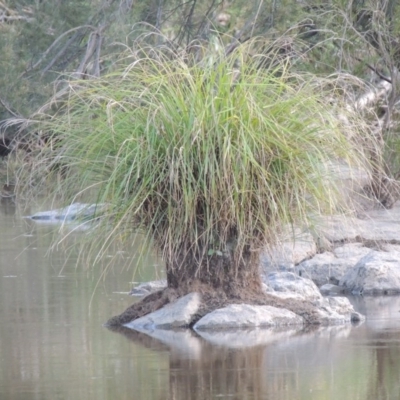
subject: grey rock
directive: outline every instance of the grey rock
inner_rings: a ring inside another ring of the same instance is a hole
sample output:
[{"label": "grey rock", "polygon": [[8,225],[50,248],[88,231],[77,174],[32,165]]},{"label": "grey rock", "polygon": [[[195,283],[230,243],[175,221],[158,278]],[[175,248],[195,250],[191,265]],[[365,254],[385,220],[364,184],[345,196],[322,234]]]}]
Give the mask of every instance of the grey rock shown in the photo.
[{"label": "grey rock", "polygon": [[362,321],[366,318],[355,311],[354,308],[348,299],[344,297],[326,297],[314,303],[317,307],[317,311],[320,317],[320,321],[322,325],[333,325],[344,324],[354,322],[358,322]]},{"label": "grey rock", "polygon": [[[287,298],[292,296],[293,294],[298,296],[305,300],[312,300],[319,299],[322,297],[320,292],[314,282],[290,272],[275,272],[270,274],[265,278],[264,283],[269,287],[269,292],[281,298]],[[280,295],[284,293],[284,296]]]},{"label": "grey rock", "polygon": [[345,290],[341,287],[337,285],[331,284],[325,284],[320,287],[320,291],[322,295],[326,296],[330,295],[328,296],[343,294]]},{"label": "grey rock", "polygon": [[78,203],[74,203],[63,208],[52,210],[47,211],[39,212],[25,218],[28,218],[39,223],[51,223],[56,224],[69,222],[78,220],[82,221],[91,219],[94,217],[100,216],[106,209],[106,204],[94,204]]},{"label": "grey rock", "polygon": [[206,315],[202,318],[194,325],[194,329],[199,331],[206,330],[214,330],[238,328],[268,327],[283,326],[302,325],[304,322],[303,318],[288,310],[269,306],[238,304],[234,304],[214,311]]},{"label": "grey rock", "polygon": [[291,229],[289,227],[281,237],[277,245],[272,248],[265,251],[261,256],[261,265],[262,269],[265,274],[277,270],[291,270],[299,263],[314,256],[317,251],[317,247],[313,237],[310,233],[301,231],[300,229]]},{"label": "grey rock", "polygon": [[362,227],[365,221],[358,219],[355,217],[339,215],[333,215],[331,216],[325,216],[321,218],[317,225],[318,234],[324,237],[331,242],[335,242],[356,241],[361,237]]},{"label": "grey rock", "polygon": [[320,254],[318,254],[310,260],[305,261],[297,266],[296,269],[301,276],[311,279],[319,286],[332,283],[337,284],[349,269],[355,266],[359,260],[361,258],[372,251],[370,248],[365,247],[360,243],[351,243],[339,247],[333,250],[333,252],[327,252]]},{"label": "grey rock", "polygon": [[352,216],[348,216],[338,215],[321,217],[317,224],[318,228],[319,234],[325,236],[330,242],[344,242],[348,241],[355,242],[391,242],[396,244],[400,244],[400,202],[396,202],[391,209],[373,209],[364,212],[363,220]]},{"label": "grey rock", "polygon": [[143,296],[147,296],[147,295],[152,293],[163,289],[167,287],[167,281],[165,280],[156,280],[158,281],[153,281],[142,283],[132,289],[129,293],[129,295],[140,297]]},{"label": "grey rock", "polygon": [[[306,301],[310,302],[315,306],[320,317],[320,321],[321,325],[332,325],[343,324],[353,322],[358,322],[363,320],[363,316],[355,311],[348,299],[344,297],[323,297],[317,286],[311,280],[301,277],[289,272],[277,272],[268,275],[266,282],[268,289],[268,293],[273,295],[282,299],[297,299],[301,301]],[[336,286],[342,293],[343,289]]]},{"label": "grey rock", "polygon": [[154,312],[132,321],[124,325],[129,328],[141,331],[146,330],[151,330],[156,328],[165,329],[171,329],[183,327],[187,327],[190,323],[195,315],[198,311],[201,303],[201,296],[197,293],[191,293],[183,297],[179,298],[176,302],[168,304],[162,308]]},{"label": "grey rock", "polygon": [[332,282],[335,282],[343,276],[347,270],[356,264],[357,260],[337,259],[333,253],[329,252],[324,252],[326,253],[318,254],[310,260],[305,261],[297,266],[296,269],[299,275],[312,280],[319,286]]},{"label": "grey rock", "polygon": [[352,261],[357,260],[358,262],[358,260],[366,255],[371,252],[370,248],[366,247],[361,243],[348,243],[334,249],[333,254],[338,258],[342,258],[347,260],[351,259]]},{"label": "grey rock", "polygon": [[342,286],[354,294],[391,294],[400,293],[400,253],[396,252],[385,253],[385,252],[372,251],[361,259],[352,269],[350,269],[340,281],[340,286]]}]

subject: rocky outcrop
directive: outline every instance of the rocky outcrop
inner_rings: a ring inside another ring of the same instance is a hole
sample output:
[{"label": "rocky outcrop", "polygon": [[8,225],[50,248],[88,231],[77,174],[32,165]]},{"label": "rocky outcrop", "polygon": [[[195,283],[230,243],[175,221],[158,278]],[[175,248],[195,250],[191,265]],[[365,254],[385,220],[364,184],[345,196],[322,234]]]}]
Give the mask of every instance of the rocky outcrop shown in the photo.
[{"label": "rocky outcrop", "polygon": [[298,274],[314,281],[319,286],[330,283],[337,284],[349,269],[356,265],[360,258],[361,258],[372,251],[371,249],[366,247],[361,243],[350,243],[338,247],[331,252],[325,252],[317,255],[311,259],[304,261],[296,266],[295,271]]},{"label": "rocky outcrop", "polygon": [[[265,276],[274,271],[289,271],[312,280],[321,288],[321,292],[327,295],[335,295],[347,292],[369,294],[385,294],[400,293],[400,282],[397,276],[397,260],[400,260],[400,201],[391,209],[372,209],[362,213],[362,219],[355,216],[332,216],[322,218],[313,228],[313,236],[318,253],[310,257],[310,253],[304,250],[304,240],[296,246],[296,235],[279,245],[287,251],[286,259],[279,255],[279,251],[271,250],[265,253],[261,259],[261,266]],[[308,244],[308,249],[312,249],[312,244]]]},{"label": "rocky outcrop", "polygon": [[[264,283],[267,294],[268,305],[240,304],[229,304],[204,314],[202,310],[202,298],[200,293],[193,293],[186,295],[156,311],[128,323],[123,326],[145,333],[160,329],[167,330],[192,326],[197,331],[202,331],[234,329],[273,328],[281,329],[296,326],[301,326],[311,323],[303,315],[312,313],[313,317],[312,323],[319,325],[335,325],[349,323],[362,320],[362,316],[355,312],[347,298],[327,298],[323,297],[316,286],[312,281],[289,272],[276,272],[268,275],[265,279]],[[298,302],[304,306],[297,307]],[[155,287],[149,284],[148,287]]]},{"label": "rocky outcrop", "polygon": [[344,297],[323,297],[317,286],[312,281],[289,272],[282,272],[280,273],[271,273],[266,277],[265,282],[269,294],[271,294],[282,299],[296,299],[300,301],[307,301],[314,307],[318,314],[319,325],[334,325],[360,321],[363,320],[363,316],[355,311],[348,299]]}]

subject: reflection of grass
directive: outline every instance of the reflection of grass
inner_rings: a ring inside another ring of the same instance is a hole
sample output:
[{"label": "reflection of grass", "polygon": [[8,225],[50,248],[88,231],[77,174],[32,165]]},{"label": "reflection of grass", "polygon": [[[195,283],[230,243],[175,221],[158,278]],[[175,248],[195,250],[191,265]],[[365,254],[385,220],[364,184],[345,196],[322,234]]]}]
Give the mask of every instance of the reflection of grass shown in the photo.
[{"label": "reflection of grass", "polygon": [[[97,196],[93,201],[109,204],[109,220],[103,224],[109,238],[123,238],[135,228],[144,231],[149,239],[153,239],[167,261],[186,251],[200,259],[233,252],[232,268],[240,261],[243,248],[258,247],[266,241],[272,241],[283,223],[306,219],[309,213],[330,212],[336,205],[335,177],[329,171],[330,162],[341,159],[349,163],[359,163],[360,154],[346,137],[358,137],[357,127],[351,118],[336,118],[326,107],[325,82],[312,76],[293,75],[275,59],[274,71],[265,66],[271,62],[262,56],[250,57],[247,47],[241,47],[229,57],[214,55],[213,62],[190,65],[190,56],[140,48],[127,68],[94,81],[79,82],[57,115],[42,119],[40,128],[53,133],[53,153],[46,148],[39,159],[39,166],[63,165],[63,179],[55,180],[54,191],[73,202],[95,189]],[[335,92],[331,90],[329,94],[336,102],[341,113],[346,114]]]}]

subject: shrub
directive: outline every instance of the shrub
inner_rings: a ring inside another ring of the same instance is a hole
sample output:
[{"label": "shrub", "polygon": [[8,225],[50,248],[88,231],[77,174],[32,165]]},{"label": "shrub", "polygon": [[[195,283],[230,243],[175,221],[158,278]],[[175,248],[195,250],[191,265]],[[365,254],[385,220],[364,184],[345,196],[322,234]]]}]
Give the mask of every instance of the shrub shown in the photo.
[{"label": "shrub", "polygon": [[258,255],[265,243],[273,243],[282,225],[307,220],[310,215],[330,212],[338,206],[336,184],[337,176],[332,171],[332,163],[339,162],[358,164],[363,162],[363,156],[357,141],[360,136],[357,118],[344,106],[334,78],[325,80],[309,75],[295,75],[283,64],[262,55],[251,55],[255,47],[253,42],[240,47],[228,56],[214,55],[197,63],[190,63],[190,55],[173,53],[164,49],[141,49],[127,59],[129,65],[100,79],[73,83],[67,99],[54,115],[41,115],[40,129],[53,133],[48,145],[39,158],[42,165],[63,165],[64,178],[55,185],[55,192],[73,199],[78,194],[97,198],[89,200],[108,204],[109,217],[104,225],[110,229],[109,238],[134,229],[142,232],[160,251],[166,263],[169,287],[189,286],[196,280],[235,296],[242,290],[260,290]]}]

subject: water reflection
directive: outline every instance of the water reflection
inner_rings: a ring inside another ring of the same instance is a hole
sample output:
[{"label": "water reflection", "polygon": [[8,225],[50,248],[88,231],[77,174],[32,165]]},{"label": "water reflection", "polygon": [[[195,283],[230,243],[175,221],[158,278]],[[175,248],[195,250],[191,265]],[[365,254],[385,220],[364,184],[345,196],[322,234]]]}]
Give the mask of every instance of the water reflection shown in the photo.
[{"label": "water reflection", "polygon": [[219,332],[197,333],[189,331],[176,331],[154,330],[146,334],[123,328],[116,330],[136,345],[140,345],[148,349],[160,349],[169,351],[169,379],[168,396],[159,397],[177,400],[185,399],[203,400],[216,398],[237,399],[309,399],[316,398],[367,399],[395,399],[400,389],[399,371],[400,363],[398,341],[395,345],[398,351],[391,354],[393,350],[389,344],[393,337],[382,338],[386,346],[377,346],[374,338],[369,336],[369,328],[364,325],[359,327],[341,326],[322,328],[310,327],[305,329],[288,331],[255,330],[223,333]]},{"label": "water reflection", "polygon": [[14,215],[16,212],[16,205],[14,199],[10,197],[0,197],[0,213],[2,213],[6,215]]},{"label": "water reflection", "polygon": [[[135,299],[124,294],[131,289],[132,272],[117,264],[110,268],[106,280],[102,280],[103,265],[87,269],[74,251],[67,259],[63,251],[47,253],[52,239],[50,227],[32,225],[24,219],[15,204],[0,205],[0,400],[52,400],[56,399],[87,400],[122,400],[259,399],[288,400],[337,399],[376,400],[399,399],[400,388],[400,297],[356,298],[351,300],[359,310],[367,315],[367,321],[358,327],[344,326],[277,331],[263,330],[217,333],[182,331],[176,332],[157,330],[146,334],[127,329],[115,333],[101,327],[104,322],[130,305]],[[155,265],[160,262],[153,254],[138,262],[138,280],[146,281],[157,278]],[[135,257],[136,249],[132,244],[120,258]],[[78,242],[84,233],[77,232],[74,237]]]}]

